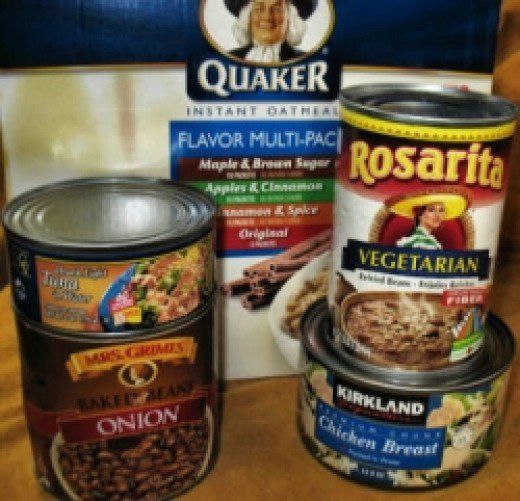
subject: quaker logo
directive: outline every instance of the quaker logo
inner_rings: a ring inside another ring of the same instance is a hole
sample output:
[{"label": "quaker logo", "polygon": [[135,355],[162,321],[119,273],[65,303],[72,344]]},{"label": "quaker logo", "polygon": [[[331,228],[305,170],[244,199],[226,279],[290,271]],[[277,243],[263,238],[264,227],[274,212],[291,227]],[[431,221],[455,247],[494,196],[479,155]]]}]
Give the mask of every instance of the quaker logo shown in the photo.
[{"label": "quaker logo", "polygon": [[362,388],[357,388],[352,385],[336,380],[334,384],[333,402],[339,408],[351,413],[390,423],[417,424],[425,424],[427,418],[428,402],[427,398],[405,396],[373,391],[368,391]]},{"label": "quaker logo", "polygon": [[208,43],[208,51],[203,54],[192,54],[188,62],[188,94],[195,100],[218,100],[222,99],[271,101],[302,100],[332,100],[337,95],[339,83],[339,65],[332,64],[332,57],[326,44],[332,32],[334,21],[334,10],[331,0],[201,0],[199,13],[200,27]]}]

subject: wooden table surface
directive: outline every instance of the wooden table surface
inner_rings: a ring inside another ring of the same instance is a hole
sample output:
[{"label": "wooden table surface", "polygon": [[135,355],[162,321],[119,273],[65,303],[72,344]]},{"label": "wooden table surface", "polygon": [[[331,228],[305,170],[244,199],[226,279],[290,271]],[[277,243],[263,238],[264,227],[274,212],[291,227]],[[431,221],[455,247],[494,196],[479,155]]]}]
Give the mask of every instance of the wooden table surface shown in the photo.
[{"label": "wooden table surface", "polygon": [[[475,476],[457,485],[440,490],[409,494],[377,490],[348,481],[328,471],[310,456],[300,441],[295,424],[296,395],[298,379],[293,377],[230,382],[223,394],[223,408],[220,453],[213,471],[197,486],[182,498],[188,500],[310,500],[356,499],[385,500],[411,499],[438,500],[454,499],[459,500],[520,499],[520,399],[514,398],[520,385],[520,373],[515,366],[511,379],[510,402],[500,440],[489,463]],[[4,289],[0,294],[0,311],[4,312],[1,331],[0,374],[0,500],[18,501],[51,499],[39,486],[32,473],[32,457],[25,427],[22,409],[18,351],[13,317],[9,307],[9,289]],[[520,276],[518,272],[520,254],[502,254],[492,300],[493,308],[516,332],[520,332]],[[513,365],[518,366],[518,357]]]}]

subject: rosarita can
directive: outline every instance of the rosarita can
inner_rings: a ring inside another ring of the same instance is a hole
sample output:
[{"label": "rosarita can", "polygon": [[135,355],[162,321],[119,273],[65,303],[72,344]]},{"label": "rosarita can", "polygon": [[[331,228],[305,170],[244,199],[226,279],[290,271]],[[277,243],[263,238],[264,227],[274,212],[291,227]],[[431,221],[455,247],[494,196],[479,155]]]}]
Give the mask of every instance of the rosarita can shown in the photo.
[{"label": "rosarita can", "polygon": [[152,329],[113,333],[78,333],[50,328],[16,312],[22,367],[23,391],[26,419],[32,446],[37,478],[45,488],[60,499],[80,500],[137,499],[168,499],[190,488],[202,479],[212,464],[217,441],[218,419],[217,394],[214,360],[213,313],[214,299],[211,295],[203,306],[176,320]]},{"label": "rosarita can", "polygon": [[214,286],[214,232],[216,207],[212,199],[197,189],[171,181],[148,178],[93,178],[72,180],[36,188],[13,199],[5,208],[3,219],[7,239],[14,304],[19,311],[31,319],[51,327],[76,331],[112,332],[148,328],[174,321],[203,306],[210,296]]},{"label": "rosarita can", "polygon": [[342,147],[337,173],[334,230],[329,302],[336,332],[345,349],[373,364],[407,369],[426,370],[445,367],[460,362],[476,353],[482,345],[488,301],[496,261],[499,231],[510,169],[508,156],[517,110],[512,103],[499,97],[439,86],[417,86],[397,84],[375,84],[346,88],[340,95],[343,132]]},{"label": "rosarita can", "polygon": [[305,364],[299,389],[298,412],[298,425],[304,443],[315,458],[335,472],[354,480],[389,489],[424,489],[440,487],[461,481],[479,470],[490,458],[499,435],[507,389],[509,371],[514,353],[514,339],[509,330],[497,317],[489,313],[484,329],[483,348],[474,356],[456,365],[432,371],[411,371],[370,365],[352,354],[343,351],[333,336],[332,323],[325,301],[321,301],[308,310],[302,324]]}]

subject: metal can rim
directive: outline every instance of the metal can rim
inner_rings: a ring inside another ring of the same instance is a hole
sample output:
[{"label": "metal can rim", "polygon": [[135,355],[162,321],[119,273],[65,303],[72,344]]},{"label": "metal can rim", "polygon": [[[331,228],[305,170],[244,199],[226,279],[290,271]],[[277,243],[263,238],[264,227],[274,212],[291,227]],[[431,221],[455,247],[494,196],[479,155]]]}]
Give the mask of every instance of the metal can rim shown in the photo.
[{"label": "metal can rim", "polygon": [[[508,326],[494,314],[488,313],[485,341],[477,369],[471,359],[457,364],[455,371],[451,368],[426,371],[397,370],[375,365],[362,361],[351,354],[349,367],[346,359],[340,359],[330,351],[322,335],[324,330],[332,326],[326,302],[323,298],[312,305],[302,319],[302,340],[304,349],[310,356],[327,369],[341,377],[366,387],[381,391],[394,391],[402,394],[425,395],[467,390],[496,379],[510,367],[515,353],[515,340]],[[453,379],[454,371],[460,375],[459,379]]]},{"label": "metal can rim", "polygon": [[[2,212],[2,222],[8,239],[29,247],[33,252],[41,252],[51,257],[86,259],[91,258],[108,260],[143,257],[150,255],[173,250],[187,246],[203,238],[213,230],[213,220],[217,211],[216,202],[206,193],[191,186],[180,182],[166,179],[150,177],[115,176],[95,177],[77,178],[55,183],[46,184],[27,191],[12,199],[4,208]],[[108,241],[77,241],[57,242],[51,239],[47,241],[30,235],[21,228],[17,227],[13,219],[16,211],[29,202],[35,203],[44,195],[54,191],[96,184],[112,186],[130,184],[139,186],[162,187],[170,187],[174,190],[181,190],[185,193],[191,193],[204,203],[208,210],[208,216],[204,222],[184,235],[179,236],[175,234],[175,228],[158,235],[146,237],[129,238],[123,241],[114,242]]]},{"label": "metal can rim", "polygon": [[[428,125],[444,127],[448,129],[452,127],[478,127],[508,124],[515,121],[518,114],[518,108],[512,101],[500,96],[473,91],[461,90],[457,88],[433,84],[383,83],[375,83],[373,84],[357,85],[343,88],[340,92],[340,102],[342,107],[359,113],[366,116],[387,120],[391,122],[415,125]],[[408,93],[412,95],[422,94],[437,98],[454,99],[472,104],[473,108],[477,104],[483,104],[494,105],[497,110],[501,109],[502,113],[495,116],[483,116],[479,118],[443,118],[428,116],[421,116],[384,110],[377,106],[368,104],[362,101],[363,96],[374,98],[396,93]]]}]

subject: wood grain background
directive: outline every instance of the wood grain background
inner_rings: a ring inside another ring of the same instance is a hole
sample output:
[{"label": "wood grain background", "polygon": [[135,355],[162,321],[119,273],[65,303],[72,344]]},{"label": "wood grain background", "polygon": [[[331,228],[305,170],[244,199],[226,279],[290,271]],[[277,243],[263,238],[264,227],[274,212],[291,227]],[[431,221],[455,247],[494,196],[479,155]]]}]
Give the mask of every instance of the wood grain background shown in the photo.
[{"label": "wood grain background", "polygon": [[[494,92],[510,99],[520,106],[520,0],[507,0],[503,3],[499,33],[496,64],[494,75]],[[510,183],[502,228],[501,243],[503,252],[514,252],[520,250],[520,221],[519,217],[520,211],[520,134],[518,128],[513,143],[511,160]]]}]

